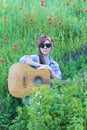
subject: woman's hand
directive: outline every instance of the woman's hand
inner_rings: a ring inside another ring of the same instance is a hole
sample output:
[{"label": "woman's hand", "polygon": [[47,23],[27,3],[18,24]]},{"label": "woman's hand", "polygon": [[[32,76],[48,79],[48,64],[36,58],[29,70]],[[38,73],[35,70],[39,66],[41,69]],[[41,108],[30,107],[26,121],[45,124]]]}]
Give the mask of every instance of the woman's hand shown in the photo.
[{"label": "woman's hand", "polygon": [[57,78],[58,78],[58,74],[57,76],[52,70],[51,67],[50,67],[47,65],[39,64],[38,70],[39,69],[45,69],[49,70],[50,74],[52,79]]},{"label": "woman's hand", "polygon": [[50,71],[51,73],[52,71],[51,67],[47,66],[49,65],[41,65],[37,68],[40,69],[46,69]]}]

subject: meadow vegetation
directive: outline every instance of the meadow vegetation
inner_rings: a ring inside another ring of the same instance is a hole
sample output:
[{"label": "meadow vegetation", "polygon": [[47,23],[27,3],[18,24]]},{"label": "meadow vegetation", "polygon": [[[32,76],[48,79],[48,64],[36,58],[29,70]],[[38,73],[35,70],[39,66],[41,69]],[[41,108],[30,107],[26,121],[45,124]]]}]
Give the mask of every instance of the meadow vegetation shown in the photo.
[{"label": "meadow vegetation", "polygon": [[[87,128],[87,68],[87,1],[85,0],[25,0],[27,1],[21,0],[0,0],[0,16],[0,130],[42,130],[46,129],[47,130],[86,130]],[[42,34],[46,34],[53,39],[53,49],[51,54],[53,58],[59,63],[62,74],[64,80],[68,80],[68,84],[63,84],[59,86],[56,86],[55,81],[52,89],[45,89],[41,88],[39,94],[32,90],[32,94],[30,96],[33,100],[30,106],[26,106],[25,100],[16,98],[11,96],[8,90],[8,74],[10,66],[15,63],[19,61],[20,57],[26,54],[30,55],[37,53],[37,40]]]}]

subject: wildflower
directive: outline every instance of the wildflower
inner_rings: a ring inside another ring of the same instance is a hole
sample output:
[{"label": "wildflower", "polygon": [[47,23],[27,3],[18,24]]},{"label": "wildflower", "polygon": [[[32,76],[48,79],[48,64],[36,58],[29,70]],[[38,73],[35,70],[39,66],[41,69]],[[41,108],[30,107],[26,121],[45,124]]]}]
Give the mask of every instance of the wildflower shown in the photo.
[{"label": "wildflower", "polygon": [[63,24],[60,22],[58,22],[58,25],[61,26]]},{"label": "wildflower", "polygon": [[44,0],[41,0],[41,3],[44,3]]},{"label": "wildflower", "polygon": [[60,16],[57,17],[60,18]]},{"label": "wildflower", "polygon": [[48,21],[52,20],[50,19],[52,18],[48,18]]},{"label": "wildflower", "polygon": [[7,19],[8,18],[4,17],[4,22],[7,22]]},{"label": "wildflower", "polygon": [[50,21],[47,22],[50,24],[52,24],[52,22]]},{"label": "wildflower", "polygon": [[45,5],[44,0],[41,0],[41,6],[46,6],[46,3]]},{"label": "wildflower", "polygon": [[20,6],[19,9],[22,10],[23,8],[23,6]]},{"label": "wildflower", "polygon": [[57,24],[54,24],[54,28],[56,28]]},{"label": "wildflower", "polygon": [[46,6],[46,4],[45,3],[41,3],[41,6]]},{"label": "wildflower", "polygon": [[84,4],[86,1],[87,0],[83,0]]},{"label": "wildflower", "polygon": [[87,12],[87,9],[84,9],[84,12]]},{"label": "wildflower", "polygon": [[26,19],[25,24],[28,24],[28,20],[27,21]]},{"label": "wildflower", "polygon": [[4,60],[2,59],[0,59],[0,63],[4,62]]},{"label": "wildflower", "polygon": [[30,20],[31,23],[33,21],[31,17]]},{"label": "wildflower", "polygon": [[67,1],[66,6],[69,6],[69,3]]},{"label": "wildflower", "polygon": [[53,19],[56,20],[56,18]]},{"label": "wildflower", "polygon": [[6,37],[2,39],[5,41],[7,41],[9,39]]},{"label": "wildflower", "polygon": [[18,47],[16,46],[18,45],[14,44],[14,48]]},{"label": "wildflower", "polygon": [[17,45],[15,43],[14,45],[13,48],[14,46],[14,51],[17,51]]}]

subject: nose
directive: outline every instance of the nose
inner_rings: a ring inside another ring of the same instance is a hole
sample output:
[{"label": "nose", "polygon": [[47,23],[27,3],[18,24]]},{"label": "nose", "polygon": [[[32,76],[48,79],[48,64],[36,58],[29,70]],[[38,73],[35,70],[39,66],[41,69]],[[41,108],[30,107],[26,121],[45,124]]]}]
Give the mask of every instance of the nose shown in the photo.
[{"label": "nose", "polygon": [[45,44],[44,48],[47,48]]}]

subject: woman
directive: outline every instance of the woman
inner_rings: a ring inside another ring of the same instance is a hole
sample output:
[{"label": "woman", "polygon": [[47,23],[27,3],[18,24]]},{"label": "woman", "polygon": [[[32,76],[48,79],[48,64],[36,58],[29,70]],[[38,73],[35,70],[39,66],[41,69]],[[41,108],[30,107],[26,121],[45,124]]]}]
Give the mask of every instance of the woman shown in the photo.
[{"label": "woman", "polygon": [[[53,47],[53,43],[51,39],[46,35],[41,36],[38,40],[38,54],[36,55],[27,55],[23,56],[20,60],[21,63],[23,63],[27,64],[36,69],[46,69],[50,71],[50,78],[53,79],[55,78],[62,79],[62,77],[60,69],[58,64],[51,58],[50,53]],[[27,96],[26,98],[25,96],[26,101],[28,106],[30,106],[32,99]],[[51,83],[50,86],[51,87],[52,87]]]},{"label": "woman", "polygon": [[53,79],[55,78],[62,79],[62,77],[60,69],[58,64],[51,58],[50,53],[53,47],[53,43],[51,39],[46,35],[41,36],[38,40],[38,54],[36,55],[27,55],[23,56],[20,60],[21,63],[24,63],[29,65],[36,69],[48,69],[50,72],[50,78]]}]

